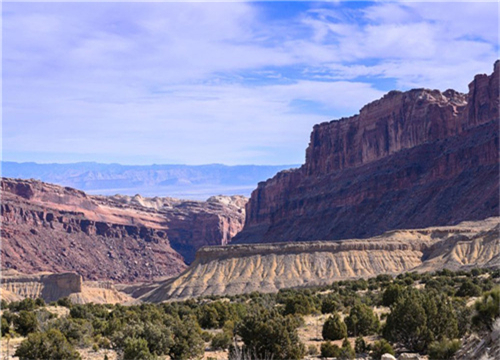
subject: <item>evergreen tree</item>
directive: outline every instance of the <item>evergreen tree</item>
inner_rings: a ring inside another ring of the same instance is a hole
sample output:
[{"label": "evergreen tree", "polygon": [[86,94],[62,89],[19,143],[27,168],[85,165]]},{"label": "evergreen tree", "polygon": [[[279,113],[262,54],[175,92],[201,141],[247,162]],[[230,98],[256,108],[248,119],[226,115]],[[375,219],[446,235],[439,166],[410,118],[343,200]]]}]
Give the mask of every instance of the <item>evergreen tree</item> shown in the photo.
[{"label": "evergreen tree", "polygon": [[345,338],[347,335],[347,328],[344,322],[337,313],[333,313],[324,323],[322,331],[322,335],[324,340],[339,340]]}]

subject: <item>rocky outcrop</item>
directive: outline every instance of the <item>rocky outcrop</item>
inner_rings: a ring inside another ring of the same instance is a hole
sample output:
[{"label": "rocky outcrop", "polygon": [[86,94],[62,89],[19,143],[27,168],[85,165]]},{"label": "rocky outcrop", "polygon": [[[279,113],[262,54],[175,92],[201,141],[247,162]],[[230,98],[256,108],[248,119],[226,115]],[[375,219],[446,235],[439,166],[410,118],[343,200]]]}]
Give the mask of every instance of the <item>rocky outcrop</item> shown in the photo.
[{"label": "rocky outcrop", "polygon": [[496,61],[493,75],[477,75],[471,84],[467,95],[448,90],[442,93],[436,90],[418,89],[405,92],[394,91],[362,108],[359,115],[314,126],[304,165],[297,169],[281,172],[268,181],[260,183],[247,204],[244,230],[234,238],[234,243],[292,241],[325,239],[330,240],[375,236],[391,229],[414,228],[455,224],[465,220],[477,220],[499,215],[499,125],[499,62]]},{"label": "rocky outcrop", "polygon": [[137,301],[127,295],[116,290],[112,284],[108,282],[83,282],[82,277],[75,273],[62,273],[58,274],[44,273],[27,275],[15,271],[9,270],[2,273],[1,285],[2,299],[4,294],[7,294],[7,301],[16,301],[26,298],[41,298],[48,302],[56,301],[61,298],[65,297],[69,297],[73,303],[134,303]]},{"label": "rocky outcrop", "polygon": [[444,268],[455,269],[498,265],[500,254],[499,218],[491,218],[486,220],[475,222],[465,222],[456,226],[392,231],[370,239],[354,240],[300,242],[273,244],[250,244],[203,248],[198,251],[197,258],[187,270],[176,278],[170,279],[155,286],[148,285],[143,293],[136,288],[129,292],[145,301],[157,302],[209,295],[231,295],[256,291],[263,292],[275,292],[282,288],[301,287],[329,284],[333,281],[363,277],[370,277],[385,273],[394,275],[407,271],[433,271]]},{"label": "rocky outcrop", "polygon": [[191,261],[197,248],[206,245],[226,244],[242,226],[244,215],[243,207],[246,200],[242,197],[215,197],[206,202],[186,201],[168,198],[149,198],[121,196],[106,197],[102,196],[90,196],[80,191],[32,180],[4,179],[2,181],[2,202],[1,206],[2,232],[2,269],[19,269],[26,274],[47,271],[58,273],[70,271],[80,273],[86,280],[100,280],[107,279],[122,282],[131,282],[175,276],[186,268],[185,260]]}]

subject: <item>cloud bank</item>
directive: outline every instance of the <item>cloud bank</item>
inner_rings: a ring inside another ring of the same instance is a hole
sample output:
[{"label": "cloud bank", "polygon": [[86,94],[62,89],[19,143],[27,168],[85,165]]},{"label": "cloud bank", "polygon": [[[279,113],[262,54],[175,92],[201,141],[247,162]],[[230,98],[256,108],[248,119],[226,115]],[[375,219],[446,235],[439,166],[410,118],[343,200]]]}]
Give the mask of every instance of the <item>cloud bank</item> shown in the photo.
[{"label": "cloud bank", "polygon": [[3,3],[3,156],[5,160],[50,162],[93,161],[131,164],[174,163],[277,164],[302,162],[312,126],[316,123],[354,114],[365,104],[380,97],[389,90],[421,87],[467,91],[467,85],[475,73],[491,72],[493,62],[498,58],[498,3],[492,3],[293,3]]}]

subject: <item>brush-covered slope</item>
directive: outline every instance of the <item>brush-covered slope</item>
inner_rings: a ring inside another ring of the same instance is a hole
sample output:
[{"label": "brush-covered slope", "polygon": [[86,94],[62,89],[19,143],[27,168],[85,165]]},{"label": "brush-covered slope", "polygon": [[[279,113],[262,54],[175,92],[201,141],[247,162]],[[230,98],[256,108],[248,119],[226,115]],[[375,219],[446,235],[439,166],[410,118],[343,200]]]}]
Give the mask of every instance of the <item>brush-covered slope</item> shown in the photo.
[{"label": "brush-covered slope", "polygon": [[166,281],[142,296],[142,300],[154,302],[208,295],[228,295],[254,292],[274,292],[283,288],[298,287],[328,284],[335,280],[362,277],[369,277],[384,273],[395,274],[412,270],[430,271],[440,269],[444,267],[456,269],[466,266],[489,266],[497,263],[500,253],[499,230],[500,218],[493,218],[476,222],[465,222],[456,226],[428,228],[424,229],[392,231],[373,238],[360,240],[343,240],[335,242],[321,241],[272,244],[256,244],[234,245],[219,247],[206,247],[199,250],[195,261],[186,271],[176,278]]},{"label": "brush-covered slope", "polygon": [[71,271],[79,273],[87,280],[113,280],[121,282],[131,282],[161,277],[175,276],[186,268],[185,260],[193,260],[195,252],[200,246],[226,244],[236,232],[240,230],[243,224],[245,199],[241,197],[212,197],[207,202],[185,201],[169,198],[144,198],[140,196],[90,196],[81,191],[32,180],[5,179],[1,180],[2,192],[1,216],[2,226],[2,242],[1,253],[2,269],[16,269],[25,273],[35,273],[43,271],[58,273]]},{"label": "brush-covered slope", "polygon": [[313,129],[304,165],[298,169],[281,172],[271,179],[258,185],[247,205],[245,227],[236,237],[233,243],[247,243],[315,240],[319,239],[330,240],[371,237],[393,229],[416,228],[456,224],[462,221],[483,219],[499,215],[499,89],[500,63],[496,61],[492,75],[477,75],[470,84],[468,95],[451,90],[442,92],[435,90],[417,89],[406,92],[393,91],[362,108],[359,115],[316,125]]}]

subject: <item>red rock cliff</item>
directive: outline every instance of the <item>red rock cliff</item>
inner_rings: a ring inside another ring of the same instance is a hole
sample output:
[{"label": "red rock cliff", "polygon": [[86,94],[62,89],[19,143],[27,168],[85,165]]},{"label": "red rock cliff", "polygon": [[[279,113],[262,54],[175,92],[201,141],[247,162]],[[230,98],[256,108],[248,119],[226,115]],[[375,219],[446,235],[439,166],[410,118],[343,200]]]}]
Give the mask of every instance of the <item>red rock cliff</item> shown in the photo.
[{"label": "red rock cliff", "polygon": [[106,197],[102,196],[89,196],[78,190],[62,187],[33,180],[5,179],[1,180],[2,192],[1,216],[2,224],[2,240],[1,257],[3,269],[14,269],[27,273],[46,271],[59,273],[70,271],[80,273],[85,279],[96,280],[108,279],[123,282],[143,281],[157,277],[168,277],[176,275],[186,268],[185,260],[190,260],[200,246],[226,244],[242,226],[244,217],[243,207],[246,201],[243,197],[215,197],[206,202],[180,200],[168,198],[149,198],[121,196]]},{"label": "red rock cliff", "polygon": [[316,125],[313,130],[304,165],[298,169],[278,173],[275,177],[258,185],[247,205],[245,227],[233,241],[237,243],[337,239],[374,236],[391,229],[427,227],[437,225],[450,225],[466,220],[476,220],[499,215],[499,158],[498,154],[499,124],[499,62],[496,61],[492,75],[477,75],[470,84],[467,96],[450,89],[442,93],[436,90],[417,89],[406,92],[393,91],[362,108],[359,115]]}]

